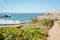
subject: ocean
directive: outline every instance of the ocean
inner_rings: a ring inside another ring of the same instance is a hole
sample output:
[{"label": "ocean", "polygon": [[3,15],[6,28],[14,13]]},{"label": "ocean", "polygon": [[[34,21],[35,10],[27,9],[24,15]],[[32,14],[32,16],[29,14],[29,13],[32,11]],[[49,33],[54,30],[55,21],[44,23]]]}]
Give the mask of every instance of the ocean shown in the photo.
[{"label": "ocean", "polygon": [[33,18],[37,16],[42,16],[44,14],[42,13],[0,13],[0,16],[8,15],[12,15],[11,16],[10,18],[0,18],[0,24],[17,24],[21,23],[28,22],[32,21]]}]

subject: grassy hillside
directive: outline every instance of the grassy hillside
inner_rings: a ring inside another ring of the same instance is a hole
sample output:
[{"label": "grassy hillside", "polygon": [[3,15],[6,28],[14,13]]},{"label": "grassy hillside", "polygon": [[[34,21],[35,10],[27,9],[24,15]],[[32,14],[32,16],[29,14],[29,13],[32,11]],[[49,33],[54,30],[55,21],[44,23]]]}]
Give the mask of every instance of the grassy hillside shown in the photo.
[{"label": "grassy hillside", "polygon": [[47,29],[48,25],[50,27],[52,24],[52,20],[48,20],[44,19],[44,20],[33,23],[31,23],[31,25],[27,27],[23,28],[17,28],[19,27],[12,28],[14,27],[8,28],[9,27],[5,28],[7,27],[3,28],[4,27],[1,28],[0,29],[0,40],[46,40],[47,35],[48,36],[47,32],[48,33]]}]

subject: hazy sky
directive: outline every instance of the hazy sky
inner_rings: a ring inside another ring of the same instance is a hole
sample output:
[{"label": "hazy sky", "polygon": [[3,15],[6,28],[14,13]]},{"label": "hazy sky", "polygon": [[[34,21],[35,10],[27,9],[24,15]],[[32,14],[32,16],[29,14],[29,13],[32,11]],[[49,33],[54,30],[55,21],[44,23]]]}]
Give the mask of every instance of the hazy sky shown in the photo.
[{"label": "hazy sky", "polygon": [[0,0],[0,13],[35,13],[48,12],[56,11],[60,10],[60,0]]}]

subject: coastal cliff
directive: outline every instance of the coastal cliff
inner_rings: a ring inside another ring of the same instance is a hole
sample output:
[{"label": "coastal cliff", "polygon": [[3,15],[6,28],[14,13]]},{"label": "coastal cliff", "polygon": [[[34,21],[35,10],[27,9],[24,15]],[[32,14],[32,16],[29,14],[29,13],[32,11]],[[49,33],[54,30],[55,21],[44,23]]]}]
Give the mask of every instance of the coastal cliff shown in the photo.
[{"label": "coastal cliff", "polygon": [[43,16],[37,16],[32,19],[32,21],[35,21],[33,22],[45,19],[56,20],[60,20],[60,11],[58,11],[56,12],[46,13],[45,12]]}]

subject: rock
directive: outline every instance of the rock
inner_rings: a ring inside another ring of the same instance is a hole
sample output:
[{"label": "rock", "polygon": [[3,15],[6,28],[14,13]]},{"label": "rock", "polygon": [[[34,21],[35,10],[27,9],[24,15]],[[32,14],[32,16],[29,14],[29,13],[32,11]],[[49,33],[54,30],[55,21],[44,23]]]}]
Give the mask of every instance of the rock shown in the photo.
[{"label": "rock", "polygon": [[60,20],[60,10],[59,12],[47,13],[46,13],[42,16],[36,16],[36,17],[31,20],[35,22],[36,22],[36,21],[45,19],[56,20],[56,19]]}]

